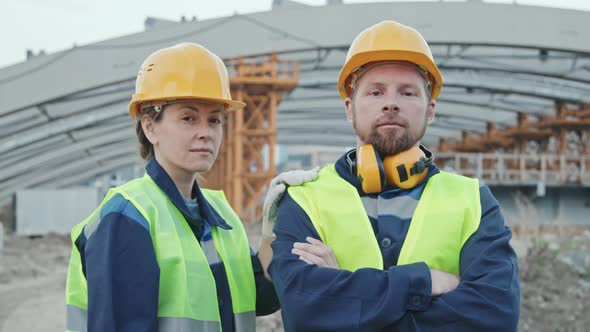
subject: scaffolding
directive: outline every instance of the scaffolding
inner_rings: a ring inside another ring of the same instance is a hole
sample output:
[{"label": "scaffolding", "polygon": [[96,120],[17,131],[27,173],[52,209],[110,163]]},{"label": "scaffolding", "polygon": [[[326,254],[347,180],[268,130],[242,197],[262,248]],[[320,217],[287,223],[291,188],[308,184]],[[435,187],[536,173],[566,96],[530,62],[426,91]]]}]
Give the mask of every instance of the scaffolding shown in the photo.
[{"label": "scaffolding", "polygon": [[565,104],[559,103],[555,105],[555,117],[543,117],[532,121],[526,113],[517,113],[517,126],[511,128],[497,129],[495,123],[488,123],[486,133],[476,136],[463,132],[461,142],[449,143],[444,139],[440,139],[437,151],[437,164],[441,167],[464,175],[478,177],[491,183],[509,185],[526,185],[545,184],[557,186],[567,185],[590,186],[590,105],[581,105],[577,107],[569,107]]},{"label": "scaffolding", "polygon": [[275,54],[261,56],[241,57],[225,60],[230,76],[230,81],[233,98],[246,103],[244,110],[229,113],[222,144],[217,160],[212,169],[203,176],[202,187],[213,189],[223,190],[231,205],[244,222],[260,220],[262,213],[262,203],[267,186],[276,173],[275,162],[277,108],[283,97],[298,85],[299,70],[297,61],[279,60]]}]

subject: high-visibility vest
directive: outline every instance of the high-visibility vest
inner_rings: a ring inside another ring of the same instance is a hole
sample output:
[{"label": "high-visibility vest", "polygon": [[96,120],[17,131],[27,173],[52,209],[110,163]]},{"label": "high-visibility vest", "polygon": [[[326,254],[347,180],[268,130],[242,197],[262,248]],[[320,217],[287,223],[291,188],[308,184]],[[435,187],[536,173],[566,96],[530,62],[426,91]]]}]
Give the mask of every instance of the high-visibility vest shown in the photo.
[{"label": "high-visibility vest", "polygon": [[[66,285],[67,320],[67,331],[86,331],[88,302],[87,283],[82,271],[80,255],[73,243],[83,231],[88,239],[96,229],[100,221],[100,212],[105,203],[114,195],[119,194],[132,203],[147,221],[160,271],[158,310],[158,332],[197,331],[221,331],[220,313],[217,298],[216,284],[204,251],[201,247],[184,216],[147,174],[143,178],[139,178],[121,186],[111,189],[101,204],[92,215],[74,228],[71,235],[73,245]],[[256,291],[248,241],[243,225],[227,201],[222,191],[202,190],[204,196],[211,206],[233,229],[227,230],[211,227],[214,246],[225,268],[231,294],[236,331],[255,331],[255,311]]]},{"label": "high-visibility vest", "polygon": [[[478,180],[442,171],[428,179],[419,202],[414,213],[398,259],[398,265],[424,262],[431,268],[459,275],[460,252],[464,244],[479,226],[481,211]],[[370,268],[383,269],[383,258],[368,216],[356,188],[339,176],[336,171],[334,165],[330,165],[321,170],[317,178],[300,186],[291,186],[288,190],[289,194],[308,215],[322,241],[333,250],[340,268],[351,271],[361,268]]]}]

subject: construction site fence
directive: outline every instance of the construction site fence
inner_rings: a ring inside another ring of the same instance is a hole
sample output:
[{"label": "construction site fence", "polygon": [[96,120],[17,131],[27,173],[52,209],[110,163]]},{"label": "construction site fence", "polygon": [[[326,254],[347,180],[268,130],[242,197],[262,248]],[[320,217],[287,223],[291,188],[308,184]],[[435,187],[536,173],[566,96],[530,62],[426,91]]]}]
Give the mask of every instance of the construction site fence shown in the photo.
[{"label": "construction site fence", "polygon": [[436,164],[442,169],[467,176],[474,177],[484,180],[489,184],[512,185],[535,185],[542,184],[550,186],[560,186],[569,185],[590,186],[590,155],[568,155],[534,154],[492,153],[436,153]]}]

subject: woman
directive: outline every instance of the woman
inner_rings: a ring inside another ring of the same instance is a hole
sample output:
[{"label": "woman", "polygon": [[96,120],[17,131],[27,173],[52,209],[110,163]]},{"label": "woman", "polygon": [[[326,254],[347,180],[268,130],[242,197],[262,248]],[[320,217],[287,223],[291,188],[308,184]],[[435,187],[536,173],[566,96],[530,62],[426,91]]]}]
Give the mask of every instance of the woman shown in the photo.
[{"label": "woman", "polygon": [[184,43],[154,52],[145,60],[137,76],[136,90],[129,107],[130,116],[137,120],[136,130],[140,145],[141,156],[147,160],[146,176],[110,190],[102,203],[90,217],[75,227],[72,232],[73,247],[66,288],[68,331],[233,331],[255,331],[255,315],[270,314],[278,309],[278,302],[271,283],[265,279],[257,256],[251,254],[243,226],[227,202],[223,193],[201,189],[196,181],[197,174],[210,170],[219,151],[226,112],[241,109],[245,104],[231,99],[227,71],[221,59],[198,44]]}]

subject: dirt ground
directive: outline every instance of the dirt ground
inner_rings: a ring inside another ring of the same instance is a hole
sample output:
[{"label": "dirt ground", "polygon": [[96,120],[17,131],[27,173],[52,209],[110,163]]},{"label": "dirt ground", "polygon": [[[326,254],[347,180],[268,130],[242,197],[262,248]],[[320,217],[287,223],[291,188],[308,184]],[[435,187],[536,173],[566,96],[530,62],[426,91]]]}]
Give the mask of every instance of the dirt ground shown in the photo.
[{"label": "dirt ground", "polygon": [[69,254],[69,241],[65,236],[50,235],[40,238],[6,236],[3,255],[0,259],[0,332],[25,331],[65,331],[65,302],[64,298],[65,280]]},{"label": "dirt ground", "polygon": [[[574,236],[561,237],[547,236],[520,238],[513,243],[520,257],[521,292],[522,298],[519,331],[590,331],[590,250],[590,232]],[[39,332],[64,331],[65,306],[64,301],[65,278],[70,248],[69,238],[62,235],[50,235],[36,238],[20,237],[6,235],[3,255],[0,259],[0,332],[35,331]],[[258,319],[258,330],[263,332],[282,331],[279,313]],[[257,246],[256,234],[259,230],[260,224],[248,226],[253,248]]]},{"label": "dirt ground", "polygon": [[[0,332],[46,332],[65,331],[65,283],[71,247],[69,236],[52,234],[46,236],[33,238],[10,235],[5,235],[3,255],[0,259]],[[283,331],[279,311],[275,314],[257,319],[257,331],[266,332]],[[260,225],[252,225],[248,228],[251,233],[260,232]],[[256,249],[258,240],[256,236],[252,236],[252,246]]]}]

